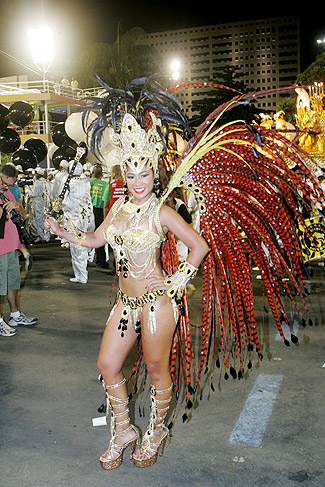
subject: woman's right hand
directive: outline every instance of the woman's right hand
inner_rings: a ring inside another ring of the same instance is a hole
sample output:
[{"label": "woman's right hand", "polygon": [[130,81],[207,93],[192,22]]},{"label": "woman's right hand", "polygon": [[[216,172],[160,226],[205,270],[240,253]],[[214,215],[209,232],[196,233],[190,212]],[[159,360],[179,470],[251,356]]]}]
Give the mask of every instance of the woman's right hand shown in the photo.
[{"label": "woman's right hand", "polygon": [[169,288],[165,283],[164,281],[165,277],[157,274],[151,274],[146,278],[147,282],[146,289],[149,291],[168,290]]}]

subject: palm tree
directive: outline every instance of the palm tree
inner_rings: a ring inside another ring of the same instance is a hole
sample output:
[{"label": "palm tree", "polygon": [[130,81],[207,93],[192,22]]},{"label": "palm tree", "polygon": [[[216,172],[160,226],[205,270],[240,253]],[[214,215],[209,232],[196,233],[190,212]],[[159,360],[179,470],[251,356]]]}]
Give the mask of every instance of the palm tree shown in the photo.
[{"label": "palm tree", "polygon": [[140,28],[134,28],[122,35],[118,32],[117,40],[112,45],[105,43],[96,43],[85,48],[77,59],[73,69],[73,75],[78,80],[81,87],[86,88],[94,87],[98,86],[96,74],[105,82],[110,86],[117,88],[124,88],[129,81],[135,78],[149,76],[153,74],[159,70],[159,55],[155,49],[146,45],[143,41],[146,37],[146,33]]}]

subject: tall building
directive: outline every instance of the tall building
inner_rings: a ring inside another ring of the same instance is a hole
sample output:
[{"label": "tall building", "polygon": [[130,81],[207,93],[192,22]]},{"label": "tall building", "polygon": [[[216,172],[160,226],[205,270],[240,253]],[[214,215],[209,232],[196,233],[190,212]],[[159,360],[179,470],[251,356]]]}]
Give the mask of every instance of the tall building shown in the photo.
[{"label": "tall building", "polygon": [[[192,28],[152,33],[148,34],[147,43],[157,49],[161,55],[166,72],[171,73],[171,63],[178,59],[181,66],[180,79],[191,81],[216,81],[215,72],[225,66],[237,66],[242,69],[243,79],[249,91],[260,90],[290,85],[296,78],[300,71],[300,27],[299,16],[236,22]],[[192,103],[204,96],[205,89],[188,89],[178,95],[188,116],[192,116]],[[258,107],[262,110],[275,110],[282,94],[277,94],[258,100]]]}]

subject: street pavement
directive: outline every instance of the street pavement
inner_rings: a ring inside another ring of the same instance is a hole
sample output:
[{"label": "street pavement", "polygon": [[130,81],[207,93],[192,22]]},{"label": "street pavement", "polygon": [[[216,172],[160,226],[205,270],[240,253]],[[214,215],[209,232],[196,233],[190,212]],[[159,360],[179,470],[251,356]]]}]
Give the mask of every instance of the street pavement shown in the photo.
[{"label": "street pavement", "polygon": [[[113,302],[116,284],[106,270],[90,267],[87,285],[70,283],[69,278],[73,276],[69,251],[59,246],[58,241],[52,240],[49,244],[37,245],[32,250],[34,261],[32,270],[27,273],[22,269],[23,284],[20,294],[20,309],[29,316],[38,316],[38,325],[31,327],[20,327],[14,337],[0,337],[1,362],[0,457],[0,487],[177,487],[262,487],[325,487],[325,481],[325,406],[325,365],[324,268],[314,263],[309,267],[311,295],[306,299],[315,325],[302,327],[292,304],[286,303],[300,342],[287,348],[278,338],[274,322],[264,308],[265,303],[257,270],[252,272],[256,300],[255,304],[261,344],[264,359],[261,363],[255,358],[252,369],[240,380],[230,379],[226,382],[217,369],[214,378],[215,393],[210,389],[208,376],[201,401],[196,399],[189,422],[183,424],[181,407],[163,456],[150,468],[136,468],[130,460],[127,449],[121,467],[111,471],[101,470],[98,459],[108,446],[109,426],[92,426],[92,419],[102,416],[97,409],[104,400],[104,391],[97,379],[96,361],[102,333]],[[131,414],[135,416],[135,424],[144,430],[148,417],[148,402],[138,398],[131,406]],[[191,323],[198,325],[200,306],[200,277],[194,279],[196,289],[189,301]],[[134,354],[128,360],[124,370],[127,376],[134,362]],[[146,407],[146,417],[139,417],[139,407]],[[5,300],[4,311],[8,317],[8,306]],[[193,326],[193,338],[199,330]]]}]

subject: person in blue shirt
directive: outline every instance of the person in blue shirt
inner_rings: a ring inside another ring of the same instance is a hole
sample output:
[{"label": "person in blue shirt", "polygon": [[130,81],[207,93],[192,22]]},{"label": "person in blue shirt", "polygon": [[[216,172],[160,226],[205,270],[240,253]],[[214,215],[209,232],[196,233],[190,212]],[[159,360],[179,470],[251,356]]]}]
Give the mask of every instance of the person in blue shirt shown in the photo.
[{"label": "person in blue shirt", "polygon": [[10,191],[13,195],[15,198],[15,200],[21,204],[22,199],[22,195],[19,187],[16,182],[14,184],[11,188],[10,186]]}]

